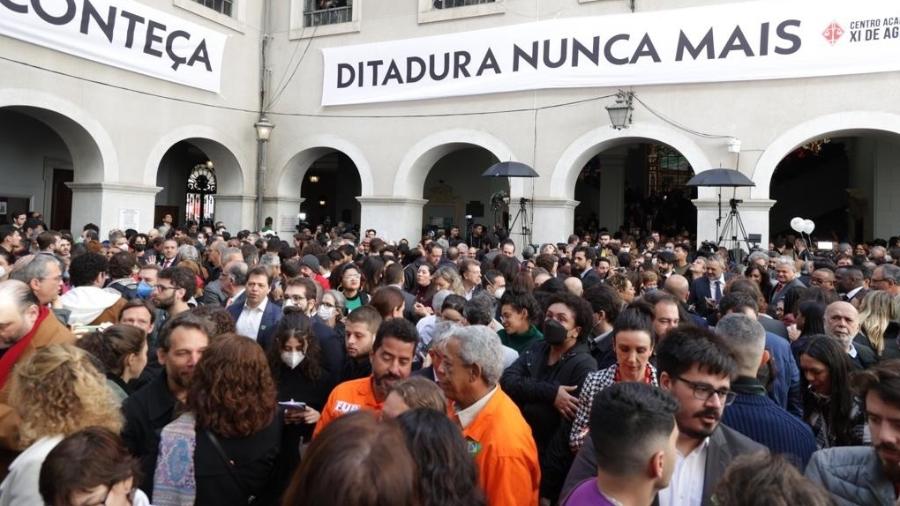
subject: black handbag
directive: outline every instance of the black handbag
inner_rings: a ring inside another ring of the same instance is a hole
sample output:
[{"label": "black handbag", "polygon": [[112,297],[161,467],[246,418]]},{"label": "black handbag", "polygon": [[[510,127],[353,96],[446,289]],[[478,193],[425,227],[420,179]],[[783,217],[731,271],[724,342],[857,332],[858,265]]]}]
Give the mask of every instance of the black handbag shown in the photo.
[{"label": "black handbag", "polygon": [[209,430],[203,431],[219,455],[225,463],[229,473],[244,495],[247,499],[247,504],[250,505],[255,504],[257,497],[249,492],[245,484],[236,471],[234,461],[230,459],[218,440],[218,438]]}]

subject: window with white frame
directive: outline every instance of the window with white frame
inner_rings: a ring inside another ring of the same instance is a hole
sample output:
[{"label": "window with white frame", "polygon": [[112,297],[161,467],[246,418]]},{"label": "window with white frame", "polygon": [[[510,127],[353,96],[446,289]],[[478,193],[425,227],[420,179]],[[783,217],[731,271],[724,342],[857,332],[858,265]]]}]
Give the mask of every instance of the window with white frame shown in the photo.
[{"label": "window with white frame", "polygon": [[426,23],[456,20],[491,15],[503,14],[505,10],[505,0],[418,0],[418,23]]},{"label": "window with white frame", "polygon": [[436,9],[442,9],[468,6],[489,3],[494,3],[496,0],[433,0],[433,7]]},{"label": "window with white frame", "polygon": [[194,0],[195,2],[200,4],[217,12],[225,15],[230,17],[232,15],[234,0]]},{"label": "window with white frame", "polygon": [[309,27],[347,23],[353,20],[353,0],[305,0],[303,16],[303,27]]}]

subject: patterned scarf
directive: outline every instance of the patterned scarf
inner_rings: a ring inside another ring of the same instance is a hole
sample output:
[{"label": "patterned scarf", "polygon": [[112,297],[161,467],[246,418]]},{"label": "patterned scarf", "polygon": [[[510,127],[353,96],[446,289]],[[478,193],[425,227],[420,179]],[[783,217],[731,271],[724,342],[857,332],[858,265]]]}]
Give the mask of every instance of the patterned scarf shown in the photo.
[{"label": "patterned scarf", "polygon": [[162,431],[156,470],[154,475],[153,502],[154,506],[194,506],[196,491],[196,483],[194,469],[194,456],[196,445],[195,419],[192,413],[188,412],[181,415],[175,420],[164,427]]}]

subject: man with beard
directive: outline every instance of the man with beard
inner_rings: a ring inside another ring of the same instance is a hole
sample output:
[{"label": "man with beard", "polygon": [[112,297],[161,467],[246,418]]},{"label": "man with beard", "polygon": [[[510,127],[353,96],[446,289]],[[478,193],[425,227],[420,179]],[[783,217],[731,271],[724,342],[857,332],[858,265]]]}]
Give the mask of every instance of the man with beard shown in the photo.
[{"label": "man with beard", "polygon": [[806,476],[830,492],[838,505],[875,504],[887,505],[895,504],[900,486],[900,360],[888,360],[853,376],[853,383],[857,394],[864,402],[873,446],[845,447],[825,449],[814,453],[806,471]]},{"label": "man with beard", "polygon": [[156,307],[165,311],[168,319],[191,309],[186,302],[193,296],[196,289],[196,279],[194,275],[189,269],[182,267],[165,268],[159,273],[157,283],[150,299]]},{"label": "man with beard", "polygon": [[[125,424],[122,436],[131,453],[141,461],[141,468],[144,476],[153,476],[157,461],[161,430],[176,417],[177,406],[185,402],[194,368],[209,344],[210,322],[188,312],[169,320],[159,336],[158,361],[163,367],[163,372],[147,385],[128,398],[123,405]],[[141,488],[148,496],[152,496],[153,480],[142,480]]]},{"label": "man with beard", "polygon": [[[733,402],[736,396],[731,389],[731,379],[737,375],[737,365],[726,343],[710,330],[687,326],[672,330],[656,348],[660,387],[673,395],[679,404],[675,417],[679,432],[676,446],[678,455],[671,481],[668,487],[660,491],[658,496],[659,506],[697,506],[708,503],[714,487],[724,474],[727,467],[737,456],[766,451],[765,447],[720,423],[725,407]],[[563,496],[584,480],[597,474],[596,451],[589,437],[579,452],[563,487]]]},{"label": "man with beard", "polygon": [[321,417],[312,436],[317,436],[325,426],[335,419],[345,414],[362,409],[366,409],[380,412],[391,387],[398,381],[409,377],[418,339],[418,335],[414,326],[403,318],[395,318],[381,323],[376,334],[373,347],[369,356],[372,367],[372,375],[339,384],[330,394],[321,413]]},{"label": "man with beard", "polygon": [[586,246],[578,246],[573,251],[573,275],[579,276],[582,282],[584,289],[588,289],[601,282],[600,276],[593,267],[593,264],[595,256],[592,249]]},{"label": "man with beard", "polygon": [[867,338],[860,335],[859,312],[850,302],[838,301],[830,304],[826,307],[824,319],[825,334],[838,341],[845,350],[856,368],[865,369],[871,366],[877,361],[877,357],[872,349],[866,344]]}]

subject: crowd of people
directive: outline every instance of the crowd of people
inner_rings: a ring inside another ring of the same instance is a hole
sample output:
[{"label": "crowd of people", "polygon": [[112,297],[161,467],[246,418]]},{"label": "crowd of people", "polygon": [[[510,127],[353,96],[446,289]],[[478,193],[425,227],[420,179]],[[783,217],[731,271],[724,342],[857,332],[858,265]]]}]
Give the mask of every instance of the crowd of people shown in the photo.
[{"label": "crowd of people", "polygon": [[465,239],[457,228],[426,235],[420,242],[386,240],[370,229],[358,236],[340,228],[301,231],[286,240],[269,231],[229,233],[224,226],[173,226],[170,219],[147,233],[113,230],[104,236],[91,224],[77,237],[47,229],[38,218],[21,213],[0,229],[0,450],[0,505],[407,505],[411,506],[895,504],[900,488],[900,251],[895,240],[812,251],[802,239],[787,238],[736,259],[725,249],[651,231],[644,238],[598,232],[520,251],[513,241],[488,235],[481,226]]}]

